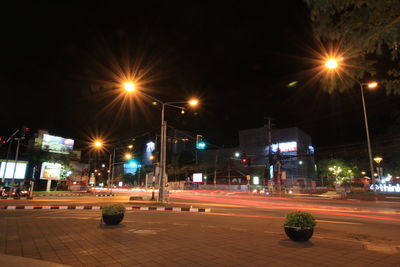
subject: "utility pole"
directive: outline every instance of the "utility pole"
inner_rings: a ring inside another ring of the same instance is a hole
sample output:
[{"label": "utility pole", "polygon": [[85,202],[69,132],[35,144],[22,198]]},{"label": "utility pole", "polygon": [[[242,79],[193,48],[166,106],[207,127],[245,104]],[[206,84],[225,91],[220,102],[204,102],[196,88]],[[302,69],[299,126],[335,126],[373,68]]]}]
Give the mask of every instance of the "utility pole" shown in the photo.
[{"label": "utility pole", "polygon": [[267,174],[267,181],[269,177],[269,179],[272,179],[274,177],[270,177],[270,166],[272,153],[271,149],[272,141],[272,125],[271,121],[276,119],[269,117],[264,117],[265,122],[264,127],[266,128],[266,132],[267,146],[268,159],[266,163]]},{"label": "utility pole", "polygon": [[216,190],[216,181],[217,183],[216,178],[217,169],[218,161],[218,147],[216,150],[215,159],[214,174],[214,184]]}]

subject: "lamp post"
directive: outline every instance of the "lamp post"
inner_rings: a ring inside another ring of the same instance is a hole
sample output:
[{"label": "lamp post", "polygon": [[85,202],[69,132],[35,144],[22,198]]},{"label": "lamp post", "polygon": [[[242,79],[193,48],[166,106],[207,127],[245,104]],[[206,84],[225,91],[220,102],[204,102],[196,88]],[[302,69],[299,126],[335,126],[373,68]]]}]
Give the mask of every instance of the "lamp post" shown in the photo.
[{"label": "lamp post", "polygon": [[[171,107],[179,109],[184,112],[184,107],[178,105],[181,104],[188,104],[193,107],[198,105],[199,101],[196,99],[192,99],[188,101],[172,102],[165,102],[158,99],[141,91],[140,92],[141,94],[155,102],[161,105],[161,127],[160,144],[159,179],[160,186],[159,191],[159,201],[165,201],[165,196],[164,192],[167,181],[166,170],[166,143],[167,135],[166,137],[167,129],[167,123],[165,120],[165,107]],[[124,84],[124,89],[129,93],[136,91],[136,87],[134,83],[128,82]]]},{"label": "lamp post", "polygon": [[[107,184],[107,194],[110,191],[111,173],[112,159],[113,153],[104,148],[104,145],[102,141],[98,140],[97,139],[94,143],[94,147],[97,149],[102,149],[106,150],[109,154],[109,167],[107,173],[108,173]],[[115,155],[115,151],[114,149],[114,153]]]},{"label": "lamp post", "polygon": [[[362,101],[363,109],[364,121],[365,125],[365,129],[367,140],[368,152],[370,169],[372,182],[373,184],[374,191],[376,194],[376,190],[375,183],[376,183],[374,174],[373,163],[371,144],[370,139],[368,123],[364,93],[364,86],[366,86],[371,89],[378,87],[378,82],[362,83],[352,76],[348,76],[352,79],[358,83],[360,87]],[[329,70],[334,70],[339,67],[338,61],[334,58],[331,58],[325,61],[325,67]]]},{"label": "lamp post", "polygon": [[382,179],[383,174],[382,167],[380,167],[380,163],[383,159],[382,157],[378,156],[374,157],[373,159],[377,164],[377,170],[378,178],[381,179]]}]

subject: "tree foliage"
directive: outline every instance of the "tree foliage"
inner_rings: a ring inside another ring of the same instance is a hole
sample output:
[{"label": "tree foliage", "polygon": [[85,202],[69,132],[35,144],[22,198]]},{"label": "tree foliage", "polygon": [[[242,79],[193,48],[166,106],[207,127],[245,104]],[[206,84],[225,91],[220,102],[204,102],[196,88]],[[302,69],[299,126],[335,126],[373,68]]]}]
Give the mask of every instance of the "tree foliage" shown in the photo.
[{"label": "tree foliage", "polygon": [[344,57],[346,69],[338,79],[332,79],[322,78],[322,84],[324,88],[329,91],[342,91],[354,86],[355,78],[362,81],[370,77],[378,77],[381,85],[385,86],[388,94],[400,94],[400,64],[399,60],[400,40],[400,0],[387,0],[383,1],[371,0],[304,0],[310,9],[310,16],[312,23],[314,35],[324,46],[333,46],[333,49],[326,49],[331,51],[336,50],[338,55]]}]

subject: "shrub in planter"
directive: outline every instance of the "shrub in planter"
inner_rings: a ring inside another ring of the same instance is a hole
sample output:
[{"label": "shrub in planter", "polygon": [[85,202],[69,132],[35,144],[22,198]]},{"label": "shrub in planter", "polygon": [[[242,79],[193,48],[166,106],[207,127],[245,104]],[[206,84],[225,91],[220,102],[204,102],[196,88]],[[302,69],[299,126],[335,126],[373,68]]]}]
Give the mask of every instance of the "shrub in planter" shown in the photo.
[{"label": "shrub in planter", "polygon": [[116,225],[120,223],[124,217],[125,209],[125,207],[123,205],[119,204],[112,204],[110,205],[104,206],[102,209],[102,217],[104,222],[108,225]]},{"label": "shrub in planter", "polygon": [[310,213],[299,211],[295,211],[287,214],[286,219],[284,225],[285,232],[289,238],[295,241],[308,241],[312,236],[314,227],[316,224],[314,217]]}]

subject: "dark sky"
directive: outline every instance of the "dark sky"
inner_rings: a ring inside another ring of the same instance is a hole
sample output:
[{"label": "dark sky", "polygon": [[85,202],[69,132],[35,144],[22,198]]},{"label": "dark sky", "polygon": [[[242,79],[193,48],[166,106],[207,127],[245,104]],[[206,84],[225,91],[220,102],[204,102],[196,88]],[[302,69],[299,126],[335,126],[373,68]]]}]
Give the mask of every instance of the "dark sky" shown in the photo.
[{"label": "dark sky", "polygon": [[[167,112],[167,120],[172,126],[204,135],[210,142],[224,146],[237,145],[237,130],[264,126],[264,116],[275,117],[275,127],[299,127],[311,135],[316,147],[358,142],[365,140],[361,101],[358,87],[346,93],[329,95],[316,84],[306,84],[311,77],[302,73],[311,66],[307,59],[312,56],[310,48],[318,48],[313,40],[307,7],[300,1],[227,1],[143,1],[128,5],[120,3],[96,4],[86,8],[37,4],[5,10],[1,20],[2,37],[1,50],[1,135],[6,136],[25,123],[32,129],[45,128],[53,134],[85,141],[97,135],[102,135],[113,141],[157,128],[160,123],[160,111],[139,95],[124,104],[117,96],[123,75],[130,71],[142,77],[140,81],[142,91],[166,101],[181,101],[195,95],[201,97],[201,108],[183,115],[173,109]],[[366,99],[372,136],[386,131],[393,123],[394,111],[400,109],[398,97],[386,96],[383,88],[374,92],[366,92]],[[292,81],[299,81],[297,86],[289,88],[287,84]]]}]

